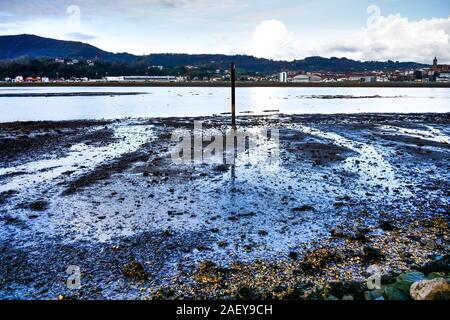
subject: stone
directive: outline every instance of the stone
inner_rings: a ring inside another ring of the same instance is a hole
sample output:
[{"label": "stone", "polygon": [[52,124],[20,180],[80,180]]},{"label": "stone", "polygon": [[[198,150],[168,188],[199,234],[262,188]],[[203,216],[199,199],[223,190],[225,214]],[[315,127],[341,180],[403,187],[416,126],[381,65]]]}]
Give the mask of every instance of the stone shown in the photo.
[{"label": "stone", "polygon": [[296,252],[292,252],[294,251],[290,252],[288,256],[289,256],[289,258],[293,260],[297,260],[298,256],[298,253]]},{"label": "stone", "polygon": [[132,278],[135,280],[147,280],[149,276],[147,272],[145,272],[144,267],[139,263],[135,261],[125,265],[123,269],[123,273],[125,277]]},{"label": "stone", "polygon": [[411,285],[415,282],[420,281],[425,279],[425,275],[423,273],[416,271],[411,271],[413,272],[409,272],[401,274],[397,277],[396,282],[394,286],[405,294],[409,294]]},{"label": "stone", "polygon": [[445,273],[441,272],[433,272],[429,274],[428,273],[427,278],[428,280],[432,280],[438,278],[443,278],[445,277]]},{"label": "stone", "polygon": [[450,300],[450,284],[446,279],[442,278],[436,278],[431,280],[423,280],[416,282],[411,285],[410,292],[411,297],[416,300]]},{"label": "stone", "polygon": [[40,211],[38,212],[44,211],[48,209],[48,203],[46,201],[40,200],[33,203],[32,203],[28,206],[31,210],[36,211]]},{"label": "stone", "polygon": [[389,300],[409,300],[409,297],[400,290],[396,288],[393,286],[386,286],[384,289],[384,296]]},{"label": "stone", "polygon": [[363,248],[364,258],[366,261],[373,262],[378,262],[384,259],[385,257],[381,250],[374,248],[370,246],[367,246]]},{"label": "stone", "polygon": [[313,211],[316,209],[313,206],[309,205],[301,205],[303,206],[292,208],[291,211],[294,212],[302,212],[309,211]]},{"label": "stone", "polygon": [[378,289],[371,291],[366,291],[364,295],[366,300],[384,300],[383,291],[384,290]]}]

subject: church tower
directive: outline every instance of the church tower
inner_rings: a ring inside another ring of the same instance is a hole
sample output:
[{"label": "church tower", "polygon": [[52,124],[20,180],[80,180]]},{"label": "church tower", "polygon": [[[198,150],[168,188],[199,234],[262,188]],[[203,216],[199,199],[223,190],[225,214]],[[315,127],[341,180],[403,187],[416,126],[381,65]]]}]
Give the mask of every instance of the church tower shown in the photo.
[{"label": "church tower", "polygon": [[437,65],[438,61],[436,56],[433,61],[433,68],[436,69],[437,67]]}]

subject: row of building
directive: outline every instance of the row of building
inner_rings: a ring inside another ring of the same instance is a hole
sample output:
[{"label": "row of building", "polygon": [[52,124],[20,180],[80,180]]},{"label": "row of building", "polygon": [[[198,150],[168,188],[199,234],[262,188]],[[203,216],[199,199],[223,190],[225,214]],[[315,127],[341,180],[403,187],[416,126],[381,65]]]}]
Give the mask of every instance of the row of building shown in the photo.
[{"label": "row of building", "polygon": [[53,60],[55,61],[54,62],[62,64],[71,65],[76,65],[81,63],[84,62],[88,65],[91,66],[95,66],[95,62],[96,61],[92,60],[81,61],[77,59],[69,59],[57,58]]},{"label": "row of building", "polygon": [[47,77],[26,77],[18,76],[14,78],[5,78],[3,82],[16,83],[38,83],[61,82],[97,82],[101,81],[112,82],[182,82],[187,81],[187,77],[163,76],[108,76],[101,79],[90,79],[86,77],[82,78],[75,78],[73,77],[69,79],[60,78],[51,80]]},{"label": "row of building", "polygon": [[277,75],[279,76],[272,76],[271,80],[277,79],[280,82],[292,82],[296,83],[319,82],[356,82],[360,83],[391,82],[427,82],[450,83],[450,65],[438,64],[437,58],[434,58],[432,67],[428,68],[405,70],[398,70],[391,72],[378,71],[368,72],[326,73],[318,72],[310,73],[282,72]]},{"label": "row of building", "polygon": [[[339,82],[372,83],[395,82],[427,82],[450,83],[450,65],[438,64],[437,58],[434,58],[432,67],[419,69],[388,71],[350,72],[341,73],[323,72],[296,72],[290,71],[282,72],[276,75],[269,76],[259,75],[250,75],[240,74],[238,80],[252,82],[264,82],[277,81],[283,83],[291,82],[296,83]],[[102,79],[74,78],[65,79],[57,77],[51,80],[47,77],[26,77],[18,76],[14,78],[6,78],[4,82],[21,83],[34,83],[38,82],[42,83],[53,82],[96,82],[100,81],[113,82],[179,82],[194,81],[211,82],[230,81],[230,74],[229,70],[223,70],[218,69],[213,73],[205,77],[171,76],[107,76]],[[80,63],[76,60],[69,61],[60,59],[64,63]],[[163,66],[152,66],[162,71]]]},{"label": "row of building", "polygon": [[173,76],[118,76],[110,77],[108,76],[103,79],[108,82],[182,82],[187,81],[187,77]]}]

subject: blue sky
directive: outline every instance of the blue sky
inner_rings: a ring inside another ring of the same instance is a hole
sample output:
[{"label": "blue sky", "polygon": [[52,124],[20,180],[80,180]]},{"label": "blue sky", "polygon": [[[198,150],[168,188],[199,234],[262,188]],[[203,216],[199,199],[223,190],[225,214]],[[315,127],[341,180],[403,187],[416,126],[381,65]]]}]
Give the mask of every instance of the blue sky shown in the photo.
[{"label": "blue sky", "polygon": [[446,0],[382,0],[378,1],[354,0],[257,0],[96,0],[30,0],[24,1],[0,0],[0,35],[28,33],[61,39],[85,41],[106,50],[117,52],[125,51],[137,54],[164,52],[193,53],[241,53],[276,59],[291,60],[313,55],[340,56],[364,60],[410,60],[429,62],[436,54],[442,62],[450,62],[450,2]]}]

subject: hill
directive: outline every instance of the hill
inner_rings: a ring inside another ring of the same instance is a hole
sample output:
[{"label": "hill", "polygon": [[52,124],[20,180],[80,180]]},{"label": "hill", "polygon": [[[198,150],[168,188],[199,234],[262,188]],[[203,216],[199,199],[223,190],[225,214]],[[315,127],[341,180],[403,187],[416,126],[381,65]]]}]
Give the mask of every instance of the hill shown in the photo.
[{"label": "hill", "polygon": [[22,58],[35,59],[40,58],[61,58],[94,59],[106,62],[113,62],[125,64],[138,63],[148,65],[159,65],[167,67],[180,67],[189,65],[198,67],[227,69],[232,61],[236,62],[241,71],[268,74],[286,70],[343,72],[354,71],[396,70],[423,67],[427,65],[411,62],[400,62],[388,61],[384,62],[374,61],[365,62],[342,58],[309,57],[302,60],[286,61],[278,61],[243,55],[201,54],[173,54],[169,53],[157,54],[152,54],[145,56],[138,56],[126,53],[113,53],[102,50],[94,46],[80,42],[59,40],[30,35],[14,35],[10,36],[0,36],[0,60],[12,60]]}]

